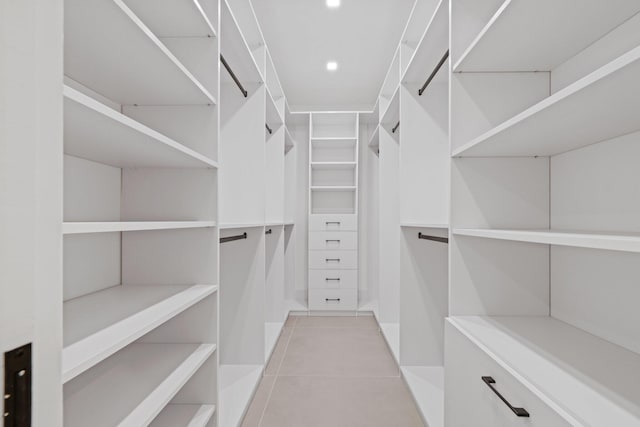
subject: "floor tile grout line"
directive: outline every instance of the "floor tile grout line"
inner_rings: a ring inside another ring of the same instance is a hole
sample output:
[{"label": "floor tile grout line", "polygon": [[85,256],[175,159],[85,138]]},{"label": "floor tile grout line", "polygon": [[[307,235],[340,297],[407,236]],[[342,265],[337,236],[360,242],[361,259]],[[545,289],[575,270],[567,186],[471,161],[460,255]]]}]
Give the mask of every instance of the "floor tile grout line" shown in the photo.
[{"label": "floor tile grout line", "polygon": [[268,406],[280,372],[288,347],[290,341],[295,329],[298,320],[296,319],[289,333],[281,359],[278,365],[278,369],[276,371],[273,382],[270,389],[264,406],[258,423],[258,427],[261,427],[266,410]]}]

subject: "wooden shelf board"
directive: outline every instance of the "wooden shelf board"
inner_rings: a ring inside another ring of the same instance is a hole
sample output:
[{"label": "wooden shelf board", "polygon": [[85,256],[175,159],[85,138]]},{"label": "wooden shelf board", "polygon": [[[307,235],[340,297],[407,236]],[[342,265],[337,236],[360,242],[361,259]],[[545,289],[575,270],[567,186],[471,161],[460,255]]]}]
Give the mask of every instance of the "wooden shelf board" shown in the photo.
[{"label": "wooden shelf board", "polygon": [[102,233],[107,232],[149,231],[158,230],[189,229],[187,228],[209,228],[217,226],[215,221],[119,221],[112,222],[63,222],[63,234],[67,235],[72,234]]},{"label": "wooden shelf board", "polygon": [[640,233],[614,233],[579,231],[551,230],[483,229],[454,229],[453,234],[459,236],[465,236],[533,243],[586,248],[640,253]]},{"label": "wooden shelf board", "polygon": [[219,426],[235,426],[239,424],[248,406],[262,375],[263,369],[263,365],[219,365],[219,382],[220,386],[219,399]]},{"label": "wooden shelf board", "polygon": [[216,406],[214,405],[168,404],[165,408],[153,421],[149,427],[174,427],[178,426],[193,427],[206,427],[215,413]]},{"label": "wooden shelf board", "polygon": [[74,427],[104,427],[118,425],[136,426],[147,425],[153,420],[215,351],[216,346],[212,344],[149,344],[135,343],[128,346],[89,371],[64,385],[64,404],[65,426]]},{"label": "wooden shelf board", "polygon": [[489,317],[474,316],[464,317],[448,317],[448,322],[452,325],[571,425],[607,425],[626,426],[637,425],[640,421],[640,355],[625,349],[563,322],[547,316]]},{"label": "wooden shelf board", "polygon": [[218,163],[144,125],[89,97],[74,89],[64,85],[64,144],[65,154],[121,168],[148,167],[203,168],[218,168]]},{"label": "wooden shelf board", "polygon": [[217,291],[218,287],[211,285],[176,286],[155,286],[119,285],[67,301],[63,305],[63,322],[64,348],[62,354],[62,381],[65,383],[100,362],[144,335]]},{"label": "wooden shelf board", "polygon": [[[474,71],[550,71],[579,52],[640,11],[640,4],[633,1],[617,0],[613,2],[596,2],[586,3],[580,0],[567,0],[560,2],[553,0],[541,0],[530,2],[507,0],[501,6],[454,65],[454,72]],[[576,10],[580,10],[580,19],[576,19]],[[571,22],[571,31],[567,31],[567,22]]]},{"label": "wooden shelf board", "polygon": [[640,47],[637,47],[581,79],[534,105],[454,151],[453,156],[549,156],[565,152],[640,130],[640,123],[631,112],[640,110],[640,87],[637,83],[637,77],[640,73]]},{"label": "wooden shelf board", "polygon": [[[107,1],[95,0],[69,0],[65,5],[65,74],[74,80],[116,102],[127,105],[139,104],[144,105],[193,105],[216,104],[216,100],[207,90],[134,13],[122,0]],[[91,19],[97,15],[101,19]]]},{"label": "wooden shelf board", "polygon": [[402,375],[424,419],[429,427],[444,427],[444,367],[440,366],[401,366]]}]

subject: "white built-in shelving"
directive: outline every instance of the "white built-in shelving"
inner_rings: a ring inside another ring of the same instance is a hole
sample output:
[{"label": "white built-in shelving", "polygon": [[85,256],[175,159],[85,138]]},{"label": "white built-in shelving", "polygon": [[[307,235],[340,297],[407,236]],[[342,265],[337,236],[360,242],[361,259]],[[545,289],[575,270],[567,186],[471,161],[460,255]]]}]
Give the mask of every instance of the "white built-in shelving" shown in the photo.
[{"label": "white built-in shelving", "polygon": [[63,225],[63,234],[67,235],[78,234],[102,233],[117,232],[141,231],[162,230],[172,230],[196,228],[209,228],[217,226],[215,221],[115,221],[113,222],[65,222]]},{"label": "white built-in shelving", "polygon": [[150,425],[152,427],[173,427],[177,426],[194,427],[206,427],[213,418],[215,413],[216,405],[198,405],[176,404],[170,404],[158,415]]}]

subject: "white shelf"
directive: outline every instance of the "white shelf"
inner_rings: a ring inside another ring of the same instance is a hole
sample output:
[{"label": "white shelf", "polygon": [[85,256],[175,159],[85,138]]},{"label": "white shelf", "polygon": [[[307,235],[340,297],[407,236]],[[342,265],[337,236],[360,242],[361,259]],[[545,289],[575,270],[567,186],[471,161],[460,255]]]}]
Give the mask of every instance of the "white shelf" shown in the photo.
[{"label": "white shelf", "polygon": [[[640,11],[640,4],[635,1],[622,0],[611,2],[585,2],[581,0],[548,0],[522,1],[506,0],[462,55],[454,67],[454,71],[550,71],[563,62],[573,56]],[[567,23],[572,23],[569,31]],[[575,16],[579,12],[579,19]]]},{"label": "white shelf", "polygon": [[205,12],[199,0],[155,0],[151,3],[146,0],[125,0],[126,5],[133,10],[157,37],[216,37],[216,31],[214,26]]},{"label": "white shelf", "polygon": [[382,117],[380,124],[388,128],[389,132],[391,132],[392,128],[398,123],[400,114],[399,102],[399,98],[400,86],[398,86],[390,99],[389,104]]},{"label": "white shelf", "polygon": [[377,156],[379,152],[379,131],[380,125],[378,124],[375,129],[368,143],[368,146]]},{"label": "white shelf", "polygon": [[148,231],[157,230],[187,229],[190,228],[209,228],[217,226],[215,221],[126,221],[122,222],[63,222],[63,234],[67,235],[72,234],[102,233],[109,232]]},{"label": "white shelf", "polygon": [[207,168],[218,168],[216,162],[97,101],[68,86],[64,86],[64,148],[66,154],[122,168],[144,167]]},{"label": "white shelf", "polygon": [[[244,86],[247,83],[263,83],[261,72],[250,48],[227,1],[225,0],[221,2],[221,30],[220,45],[221,53],[237,77]],[[236,86],[226,69],[221,64],[220,69],[220,77],[221,83],[226,83]]]},{"label": "white shelf", "polygon": [[285,322],[265,322],[265,364],[269,359],[275,347]]},{"label": "white shelf", "polygon": [[206,297],[217,291],[218,287],[210,285],[176,286],[147,286],[119,285],[64,302],[63,308],[64,334],[64,347],[62,355],[62,381],[65,383],[131,343],[150,331],[194,305]]},{"label": "white shelf", "polygon": [[246,410],[262,375],[263,369],[263,365],[220,365],[219,370],[220,381],[219,408],[219,425],[223,427],[238,426]]},{"label": "white shelf", "polygon": [[354,191],[356,190],[356,186],[313,186],[309,188],[313,191]]},{"label": "white shelf", "polygon": [[142,105],[215,104],[216,100],[207,90],[132,11],[122,0],[105,1],[99,0],[68,0],[65,4],[65,65],[65,75],[118,103],[129,105],[138,104]]},{"label": "white shelf", "polygon": [[168,404],[165,408],[153,421],[149,427],[175,427],[179,426],[190,427],[206,427],[213,416],[215,412],[215,405],[199,405],[177,404]]},{"label": "white shelf", "polygon": [[218,227],[222,230],[223,229],[236,229],[249,228],[264,227],[266,223],[262,222],[259,222],[261,223],[230,223],[222,224]]},{"label": "white shelf", "polygon": [[400,338],[400,328],[399,323],[379,323],[380,328],[385,339],[389,347],[396,362],[399,364]]},{"label": "white shelf", "polygon": [[310,164],[313,169],[325,170],[344,169],[354,169],[358,163],[354,162],[311,162]]},{"label": "white shelf", "polygon": [[423,417],[429,427],[444,427],[444,368],[441,366],[402,366],[401,371],[404,379],[409,389],[412,394]]},{"label": "white shelf", "polygon": [[403,222],[399,225],[402,227],[426,228],[441,229],[448,229],[450,225],[446,224],[422,223],[410,222]]},{"label": "white shelf", "polygon": [[626,233],[622,234],[613,232],[609,233],[599,233],[580,231],[548,230],[520,230],[498,229],[454,229],[452,234],[460,236],[467,236],[503,240],[576,247],[629,252],[640,253],[640,233]]},{"label": "white shelf", "polygon": [[285,153],[288,153],[295,145],[295,141],[292,136],[288,128],[289,127],[285,127]]},{"label": "white shelf", "polygon": [[213,344],[146,344],[134,343],[104,361],[100,365],[69,382],[64,387],[64,404],[65,426],[70,427],[137,426],[148,425],[162,410],[214,352],[216,348]]},{"label": "white shelf", "polygon": [[453,156],[548,156],[558,154],[640,130],[640,123],[634,115],[628,112],[640,110],[640,87],[637,83],[637,77],[640,73],[640,47],[637,47],[583,78],[552,95],[454,151]]},{"label": "white shelf", "polygon": [[335,142],[344,141],[348,141],[352,143],[357,140],[357,137],[353,136],[348,136],[344,137],[311,137],[310,139],[313,141],[337,141]]},{"label": "white shelf", "polygon": [[[424,83],[441,59],[449,47],[449,3],[445,0],[440,0],[436,9],[411,58],[406,71],[401,81],[403,82]],[[444,64],[437,75],[448,80],[448,68]]]},{"label": "white shelf", "polygon": [[279,112],[275,103],[275,100],[272,95],[267,86],[265,84],[266,94],[266,122],[274,133],[284,122],[284,121]]},{"label": "white shelf", "polygon": [[552,409],[572,425],[591,426],[634,426],[640,424],[640,355],[608,342],[588,333],[550,317],[471,317],[449,317],[449,322]]}]

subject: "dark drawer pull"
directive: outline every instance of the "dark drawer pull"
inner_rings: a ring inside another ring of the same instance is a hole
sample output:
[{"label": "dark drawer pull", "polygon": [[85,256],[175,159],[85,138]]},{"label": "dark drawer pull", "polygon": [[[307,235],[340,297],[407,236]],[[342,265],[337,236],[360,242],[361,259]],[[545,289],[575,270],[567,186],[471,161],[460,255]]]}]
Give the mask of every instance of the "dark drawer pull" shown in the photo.
[{"label": "dark drawer pull", "polygon": [[339,281],[342,279],[338,278],[327,278],[324,280],[329,281]]},{"label": "dark drawer pull", "polygon": [[338,225],[342,224],[341,223],[340,221],[327,221],[326,224],[327,225],[333,224]]},{"label": "dark drawer pull", "polygon": [[340,302],[340,298],[325,298],[326,302],[334,301],[339,302]]},{"label": "dark drawer pull", "polygon": [[502,396],[500,392],[494,387],[495,381],[492,377],[488,376],[483,376],[482,379],[489,388],[508,406],[511,411],[519,417],[530,417],[529,413],[523,408],[517,407],[512,406],[506,399],[506,398]]},{"label": "dark drawer pull", "polygon": [[339,243],[342,241],[339,239],[328,239],[327,238],[326,243],[335,242]]},{"label": "dark drawer pull", "polygon": [[340,262],[340,259],[338,258],[334,259],[330,258],[325,259],[326,262]]}]

